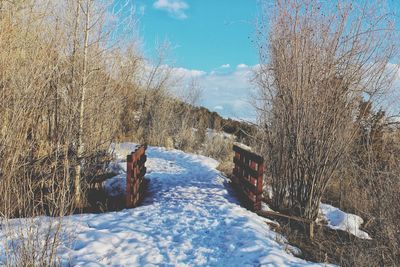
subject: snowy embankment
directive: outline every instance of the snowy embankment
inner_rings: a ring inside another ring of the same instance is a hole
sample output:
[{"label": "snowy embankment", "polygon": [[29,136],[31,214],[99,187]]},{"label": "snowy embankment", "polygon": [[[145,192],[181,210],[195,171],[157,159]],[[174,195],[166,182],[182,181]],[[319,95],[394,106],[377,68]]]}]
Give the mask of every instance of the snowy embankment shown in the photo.
[{"label": "snowy embankment", "polygon": [[372,239],[367,232],[360,230],[360,228],[363,223],[364,222],[362,218],[354,214],[346,213],[339,209],[330,205],[321,203],[320,206],[320,213],[326,222],[328,227],[335,230],[339,230],[346,231],[355,236],[362,239]]},{"label": "snowy embankment", "polygon": [[[65,229],[62,240],[63,244],[59,250],[62,265],[121,266],[150,266],[154,265],[193,266],[295,266],[311,264],[290,254],[288,245],[283,242],[284,238],[269,229],[265,219],[241,207],[227,183],[227,178],[223,177],[216,169],[218,163],[214,160],[201,156],[186,154],[180,151],[149,147],[147,151],[148,156],[146,177],[150,180],[148,195],[140,207],[101,214],[87,214],[70,216],[64,219]],[[122,173],[107,182],[108,191],[117,194],[123,192],[125,187],[124,160],[127,154],[134,149],[134,145],[126,143],[115,147],[118,158],[116,165]],[[38,218],[40,226],[45,223],[46,218]],[[4,240],[5,236],[0,231],[0,239]],[[0,265],[2,260],[2,255],[0,251]]]},{"label": "snowy embankment", "polygon": [[[366,239],[370,240],[372,239],[367,232],[360,229],[364,221],[360,216],[353,214],[345,212],[335,207],[328,204],[320,203],[319,214],[317,219],[317,223],[321,223],[334,230],[338,230],[345,231],[361,239]],[[266,203],[262,203],[262,210],[267,211],[274,211]],[[269,192],[270,198],[272,195],[272,190],[269,186],[263,189]]]}]

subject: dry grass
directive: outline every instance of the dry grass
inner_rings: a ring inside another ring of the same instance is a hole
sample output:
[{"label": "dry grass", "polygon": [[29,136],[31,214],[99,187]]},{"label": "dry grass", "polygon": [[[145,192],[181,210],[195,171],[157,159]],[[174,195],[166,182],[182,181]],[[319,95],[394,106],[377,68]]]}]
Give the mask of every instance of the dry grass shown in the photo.
[{"label": "dry grass", "polygon": [[[390,92],[398,68],[389,63],[398,59],[397,32],[394,27],[392,14],[373,1],[350,1],[283,0],[274,2],[271,22],[260,27],[259,51],[262,64],[256,78],[260,89],[257,101],[259,105],[262,144],[256,149],[265,155],[273,192],[273,207],[277,210],[290,210],[293,214],[312,219],[317,217],[321,199],[336,204],[345,211],[356,213],[366,220],[365,229],[373,236],[373,241],[362,241],[348,237],[344,238],[342,233],[322,231],[315,242],[307,241],[296,233],[296,228],[288,227],[287,233],[293,242],[304,248],[310,259],[321,261],[327,260],[346,266],[394,266],[399,265],[399,190],[399,129],[386,119],[385,112],[373,110],[380,97]],[[264,19],[268,20],[269,13],[265,13]]]},{"label": "dry grass", "polygon": [[[273,192],[273,207],[277,210],[290,209],[292,213],[312,220],[317,217],[320,201],[326,187],[341,163],[350,152],[350,146],[356,135],[353,122],[358,102],[363,97],[374,99],[388,90],[392,84],[397,68],[391,67],[390,60],[396,57],[395,35],[391,16],[367,1],[347,1],[325,2],[310,0],[301,1],[293,0],[277,0],[272,11],[273,17],[269,22],[270,32],[265,28],[260,28],[259,51],[262,64],[257,74],[259,89],[258,99],[266,159],[269,165]],[[269,9],[265,13],[264,19],[268,19]]]},{"label": "dry grass", "polygon": [[[303,252],[303,257],[309,260],[322,262],[326,261],[344,266],[398,266],[400,257],[400,228],[398,222],[400,206],[400,185],[399,152],[400,144],[398,127],[388,122],[381,113],[369,113],[363,118],[359,118],[356,125],[362,129],[370,129],[366,131],[360,131],[352,148],[352,157],[342,164],[329,185],[323,198],[323,202],[332,204],[347,212],[357,214],[364,219],[363,229],[370,234],[373,240],[362,240],[341,231],[336,231],[319,227],[314,240],[310,241],[299,226],[287,224],[287,222],[280,222],[283,226],[281,230],[288,238],[290,243],[300,248]],[[364,158],[369,156],[370,160]]]},{"label": "dry grass", "polygon": [[[4,264],[14,266],[57,266],[56,251],[60,243],[63,216],[73,211],[77,193],[81,194],[80,204],[86,204],[85,187],[91,179],[105,172],[109,160],[108,153],[109,146],[119,130],[120,123],[118,119],[124,108],[124,100],[128,92],[121,86],[133,72],[137,71],[136,65],[123,62],[120,58],[139,57],[115,46],[111,50],[104,46],[110,36],[108,31],[96,31],[105,27],[109,29],[111,25],[106,23],[108,15],[106,6],[84,0],[78,1],[0,1],[0,122],[0,194],[0,215],[2,219],[2,233],[6,235],[2,240],[7,260]],[[49,223],[41,225],[34,218],[40,215],[49,215]],[[85,16],[92,18],[83,23]],[[27,218],[20,222],[16,217]],[[73,176],[80,178],[73,183]],[[88,27],[92,29],[89,36]]]}]

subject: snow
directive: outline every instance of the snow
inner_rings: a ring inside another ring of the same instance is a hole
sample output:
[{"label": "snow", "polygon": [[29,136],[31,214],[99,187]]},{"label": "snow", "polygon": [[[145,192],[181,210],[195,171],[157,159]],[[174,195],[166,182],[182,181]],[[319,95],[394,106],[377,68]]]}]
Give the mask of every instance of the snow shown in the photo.
[{"label": "snow", "polygon": [[229,134],[223,131],[217,131],[213,129],[207,128],[207,133],[206,131],[207,138],[211,139],[215,137],[219,137],[223,139],[227,139],[234,140],[237,138],[232,134]]},{"label": "snow", "polygon": [[346,231],[362,239],[372,239],[365,231],[360,230],[360,228],[363,223],[363,219],[355,214],[346,213],[339,209],[330,205],[321,203],[320,206],[320,214],[322,214],[324,218],[327,222],[329,228],[336,230],[341,230]]},{"label": "snow", "polygon": [[[241,207],[226,179],[216,168],[219,162],[206,157],[184,153],[180,151],[153,147],[147,149],[148,160],[146,164],[148,171],[146,177],[150,180],[148,194],[140,207],[101,214],[84,214],[65,217],[63,221],[62,244],[58,251],[61,264],[67,266],[228,266],[320,266],[295,257],[292,253],[298,253],[295,248],[288,245],[283,237],[271,230],[267,224],[267,220]],[[107,191],[114,195],[123,194],[125,187],[125,157],[136,145],[129,143],[124,143],[115,146],[116,161],[112,167],[118,170],[120,174],[106,182]],[[39,217],[34,227],[43,227],[49,220],[45,217]],[[0,241],[11,242],[15,236],[6,236],[0,229]],[[0,264],[5,261],[3,251],[3,242],[0,242]],[[16,223],[24,220],[13,220]]]},{"label": "snow", "polygon": [[[360,230],[360,228],[363,223],[363,219],[355,214],[347,213],[333,206],[324,203],[320,203],[319,214],[317,221],[319,223],[326,223],[328,227],[334,230],[340,230],[345,231],[359,238],[371,240],[369,234],[364,231]],[[266,203],[262,203],[262,210],[265,211],[275,211],[269,207]],[[267,188],[270,189],[270,187]]]},{"label": "snow", "polygon": [[252,148],[251,147],[239,142],[235,142],[234,144],[240,147],[245,150],[252,151]]}]

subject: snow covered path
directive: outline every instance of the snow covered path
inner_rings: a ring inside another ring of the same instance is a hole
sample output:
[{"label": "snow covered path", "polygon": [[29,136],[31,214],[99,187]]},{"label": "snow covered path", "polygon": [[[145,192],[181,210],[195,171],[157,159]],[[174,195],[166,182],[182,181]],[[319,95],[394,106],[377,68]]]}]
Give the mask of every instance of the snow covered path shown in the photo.
[{"label": "snow covered path", "polygon": [[[133,209],[101,214],[90,214],[70,216],[66,221],[70,233],[74,233],[74,242],[70,245],[66,245],[59,251],[64,265],[95,266],[231,266],[295,266],[312,264],[295,257],[285,250],[286,245],[275,241],[282,238],[274,232],[270,230],[264,219],[241,207],[227,184],[227,179],[216,170],[217,162],[211,159],[174,150],[170,151],[160,148],[149,148],[147,152],[148,156],[146,177],[150,179],[149,193],[141,207]],[[134,144],[126,144],[119,145],[117,151],[121,161],[120,166],[125,167],[123,160],[128,152],[133,150]],[[107,185],[115,190],[125,185],[125,175],[121,174]]]}]

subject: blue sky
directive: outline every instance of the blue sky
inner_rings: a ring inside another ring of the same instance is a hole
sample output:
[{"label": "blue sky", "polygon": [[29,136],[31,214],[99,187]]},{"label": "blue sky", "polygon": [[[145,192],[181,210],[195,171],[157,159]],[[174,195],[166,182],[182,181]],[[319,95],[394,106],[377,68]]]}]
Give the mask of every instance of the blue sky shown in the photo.
[{"label": "blue sky", "polygon": [[172,55],[177,66],[192,69],[198,69],[209,72],[222,65],[227,64],[234,66],[241,64],[253,65],[257,63],[257,57],[256,50],[250,41],[254,38],[255,20],[257,9],[256,0],[140,0],[136,0],[136,7],[139,14],[141,35],[144,42],[145,52],[151,57],[154,53],[155,43],[168,39],[172,45]]},{"label": "blue sky", "polygon": [[[192,78],[195,78],[202,90],[202,96],[199,104],[219,113],[223,116],[250,120],[254,120],[255,113],[250,102],[250,92],[254,89],[250,81],[252,73],[252,67],[258,63],[257,50],[253,43],[255,35],[256,14],[258,9],[257,0],[129,0],[131,5],[135,6],[138,21],[139,34],[142,40],[142,50],[147,58],[152,59],[156,57],[156,46],[167,39],[171,46],[168,63],[176,69],[179,74],[184,77],[182,87]],[[120,3],[127,0],[115,0]]]},{"label": "blue sky", "polygon": [[[252,71],[258,63],[257,50],[253,42],[255,38],[256,20],[259,11],[258,0],[114,0],[118,2],[129,1],[129,5],[135,5],[138,21],[139,34],[142,40],[142,50],[147,58],[152,59],[156,58],[156,48],[158,43],[168,40],[171,46],[169,66],[175,68],[177,73],[184,78],[182,88],[186,86],[191,78],[195,78],[203,92],[200,104],[221,114],[222,116],[254,121],[256,116],[250,97],[254,94],[255,87],[250,81],[253,75]],[[400,0],[388,0],[390,10],[398,14],[400,9]]]}]

